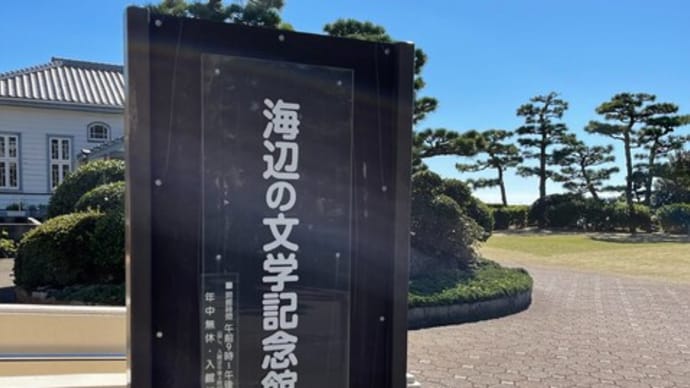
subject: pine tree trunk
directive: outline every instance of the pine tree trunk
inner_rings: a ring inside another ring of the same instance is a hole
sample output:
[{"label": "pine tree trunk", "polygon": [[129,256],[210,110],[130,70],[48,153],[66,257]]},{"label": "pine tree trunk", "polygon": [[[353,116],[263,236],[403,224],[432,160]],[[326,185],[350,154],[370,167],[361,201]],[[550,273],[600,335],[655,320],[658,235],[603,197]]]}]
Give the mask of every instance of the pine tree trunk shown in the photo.
[{"label": "pine tree trunk", "polygon": [[501,167],[498,167],[498,176],[501,194],[502,202],[503,206],[507,206],[507,200],[505,186],[503,176],[503,172]]},{"label": "pine tree trunk", "polygon": [[650,151],[647,170],[648,170],[648,175],[645,180],[645,197],[644,204],[649,207],[651,204],[652,185],[653,181],[653,177],[652,173],[655,161],[656,151],[652,148]]},{"label": "pine tree trunk", "polygon": [[[539,184],[539,191],[540,199],[543,199],[546,195],[546,135],[542,130],[542,139],[540,147],[540,167],[539,176],[540,181]],[[539,229],[543,229],[547,223],[546,216],[546,212],[543,210],[539,217],[538,225]]]},{"label": "pine tree trunk", "polygon": [[635,212],[633,202],[633,181],[632,183],[633,173],[631,149],[630,129],[624,133],[624,145],[626,161],[626,170],[627,174],[626,179],[626,192],[625,192],[628,211],[629,230],[631,234],[635,234],[636,230],[635,226],[632,221],[633,221]]},{"label": "pine tree trunk", "polygon": [[594,199],[598,201],[599,199],[598,195],[589,175],[588,175],[586,167],[582,161],[580,165],[581,174],[585,180],[585,183],[588,190]]}]

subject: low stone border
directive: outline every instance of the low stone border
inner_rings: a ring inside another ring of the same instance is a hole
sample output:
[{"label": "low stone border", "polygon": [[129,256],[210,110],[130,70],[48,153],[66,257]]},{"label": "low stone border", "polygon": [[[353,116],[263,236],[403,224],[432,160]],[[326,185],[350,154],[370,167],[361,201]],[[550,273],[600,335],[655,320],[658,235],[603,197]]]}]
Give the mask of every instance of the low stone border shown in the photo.
[{"label": "low stone border", "polygon": [[531,297],[532,289],[510,296],[489,300],[481,301],[474,303],[466,303],[450,305],[417,307],[410,308],[408,311],[408,328],[413,329],[469,322],[501,317],[519,312],[528,308],[531,303]]}]

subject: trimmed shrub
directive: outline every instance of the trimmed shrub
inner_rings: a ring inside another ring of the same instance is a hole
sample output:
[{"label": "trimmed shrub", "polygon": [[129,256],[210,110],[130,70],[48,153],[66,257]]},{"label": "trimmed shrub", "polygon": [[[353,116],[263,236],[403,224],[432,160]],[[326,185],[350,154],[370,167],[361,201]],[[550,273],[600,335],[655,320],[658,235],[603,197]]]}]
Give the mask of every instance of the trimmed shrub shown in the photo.
[{"label": "trimmed shrub", "polygon": [[631,224],[637,229],[651,230],[653,226],[652,214],[649,208],[641,204],[634,204],[635,213],[632,219],[629,214],[626,203],[621,201],[611,202],[585,198],[577,194],[553,194],[535,202],[530,208],[528,216],[530,225],[537,224],[541,213],[545,214],[545,227],[556,228],[582,229],[600,231],[627,230]]},{"label": "trimmed shrub", "polygon": [[664,231],[668,233],[681,234],[690,233],[690,203],[680,203],[676,204],[672,204],[663,206],[657,210],[656,215]]},{"label": "trimmed shrub", "polygon": [[104,213],[93,211],[62,215],[48,220],[43,224],[25,234],[19,245],[14,271],[16,285],[30,290],[40,286],[59,288],[75,285],[113,283],[122,283],[124,279],[124,214],[120,212]]},{"label": "trimmed shrub", "polygon": [[439,195],[427,203],[413,208],[412,213],[412,245],[424,252],[439,258],[443,261],[452,261],[462,265],[474,261],[475,255],[473,244],[483,235],[483,230],[475,221],[463,214],[458,204],[448,196]]},{"label": "trimmed shrub", "polygon": [[528,220],[530,225],[535,225],[539,224],[539,220],[543,218],[545,222],[543,227],[560,228],[574,228],[581,227],[583,221],[582,216],[585,206],[584,199],[581,195],[575,194],[551,194],[537,200],[530,207],[528,215]]},{"label": "trimmed shrub", "polygon": [[92,261],[93,253],[90,248],[94,228],[102,213],[94,212],[84,212],[65,215],[53,218],[25,234],[20,242],[14,268],[15,280],[16,285],[29,289],[41,286],[53,286],[62,287],[74,284],[88,282],[89,276],[93,271]]},{"label": "trimmed shrub", "polygon": [[438,193],[443,184],[442,178],[438,175],[428,170],[424,170],[413,175],[411,185],[411,194],[412,208],[420,204],[431,201]]},{"label": "trimmed shrub", "polygon": [[10,238],[8,233],[5,229],[0,232],[0,257],[5,258],[14,258],[16,255],[16,250],[17,250],[15,241]]},{"label": "trimmed shrub", "polygon": [[[631,224],[638,229],[648,230],[652,230],[654,223],[651,210],[649,207],[642,204],[633,204],[634,211],[634,215],[632,218],[628,217],[628,221],[619,226],[619,228],[625,228]],[[627,205],[624,205],[625,210],[622,211],[627,215]]]},{"label": "trimmed shrub", "polygon": [[490,208],[483,202],[475,198],[471,198],[468,206],[464,209],[467,215],[475,221],[478,225],[482,227],[483,232],[480,238],[481,241],[486,241],[492,235],[494,223],[494,219]]},{"label": "trimmed shrub", "polygon": [[104,283],[124,283],[125,279],[125,268],[124,264],[125,248],[125,224],[124,220],[125,216],[123,211],[113,211],[103,215],[96,223],[91,239],[90,247],[92,252],[95,252],[93,259],[93,265],[97,275],[92,278],[93,282]]},{"label": "trimmed shrub", "polygon": [[97,285],[71,286],[48,293],[49,298],[54,298],[58,301],[70,302],[75,301],[87,304],[98,305],[112,305],[116,306],[125,304],[125,284],[95,284]]},{"label": "trimmed shrub", "polygon": [[529,274],[522,268],[508,268],[502,267],[497,263],[481,259],[472,268],[464,270],[437,272],[432,272],[410,282],[410,287],[408,303],[408,307],[434,306],[464,303],[472,303],[484,300],[490,300],[505,296],[515,295],[532,289],[533,281]]},{"label": "trimmed shrub", "polygon": [[631,219],[629,215],[626,202],[617,201],[613,202],[599,201],[592,199],[586,199],[583,214],[583,222],[586,229],[598,231],[605,231],[628,230],[631,223],[636,228],[647,230],[651,229],[654,223],[650,209],[646,206],[641,204],[634,204],[635,216]]},{"label": "trimmed shrub", "polygon": [[440,186],[441,192],[456,201],[462,208],[466,208],[469,203],[474,199],[472,196],[471,191],[468,185],[460,180],[454,179],[445,179]]},{"label": "trimmed shrub", "polygon": [[490,208],[485,204],[471,195],[471,191],[465,183],[456,179],[447,179],[442,181],[442,193],[455,201],[460,207],[464,214],[470,217],[479,225],[483,228],[484,232],[480,237],[480,240],[485,241],[492,235],[494,220]]},{"label": "trimmed shrub", "polygon": [[124,205],[125,183],[124,181],[123,181],[101,185],[84,194],[75,205],[76,211],[98,210],[104,212],[112,212],[110,211],[124,212]]},{"label": "trimmed shrub", "polygon": [[505,230],[512,227],[517,228],[524,228],[527,224],[528,213],[530,207],[526,205],[511,205],[509,206],[496,206],[491,209],[494,220],[494,230]]},{"label": "trimmed shrub", "polygon": [[439,267],[451,268],[466,265],[477,257],[473,246],[483,233],[482,228],[472,219],[465,214],[459,204],[452,198],[442,193],[443,181],[437,174],[429,171],[423,171],[414,174],[412,178],[412,212],[411,216],[412,246],[422,252],[439,259]]},{"label": "trimmed shrub", "polygon": [[635,229],[641,229],[648,230],[652,228],[653,224],[651,209],[643,204],[633,204],[634,215],[631,219],[626,202],[617,201],[613,203],[605,205],[604,213],[609,217],[607,226],[611,229],[616,229],[627,230],[631,224]]},{"label": "trimmed shrub", "polygon": [[26,208],[26,206],[22,207],[22,204],[20,203],[12,203],[8,205],[7,205],[5,209],[5,210],[12,211],[18,211]]},{"label": "trimmed shrub", "polygon": [[98,160],[86,164],[67,176],[62,184],[57,187],[49,202],[48,209],[48,219],[61,215],[73,212],[76,204],[83,195],[89,191],[101,185],[114,182],[124,181],[124,175],[125,169],[123,161],[115,160]]}]

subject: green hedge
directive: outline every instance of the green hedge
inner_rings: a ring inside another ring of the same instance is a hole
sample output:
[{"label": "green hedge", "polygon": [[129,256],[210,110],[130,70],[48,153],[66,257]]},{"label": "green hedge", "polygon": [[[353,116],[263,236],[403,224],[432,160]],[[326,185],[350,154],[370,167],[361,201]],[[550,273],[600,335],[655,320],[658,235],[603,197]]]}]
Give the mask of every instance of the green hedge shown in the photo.
[{"label": "green hedge", "polygon": [[523,269],[505,268],[494,262],[486,260],[480,260],[474,267],[466,271],[432,273],[410,282],[410,288],[408,306],[413,307],[447,305],[474,302],[493,299],[504,296],[512,296],[532,289],[533,281],[529,274]]},{"label": "green hedge", "polygon": [[511,228],[526,228],[529,209],[530,207],[526,205],[511,205],[509,206],[500,206],[492,207],[491,209],[494,221],[494,230],[505,230]]},{"label": "green hedge", "polygon": [[124,212],[124,205],[125,185],[125,181],[123,181],[101,185],[83,194],[75,206],[75,210],[78,211],[99,210],[103,212],[112,212],[110,211]]},{"label": "green hedge", "polygon": [[124,279],[124,215],[116,212],[109,214],[93,211],[73,213],[52,218],[25,234],[19,244],[14,271],[16,285],[29,289],[44,286],[58,288],[82,284],[122,283]]},{"label": "green hedge", "polygon": [[536,225],[543,213],[545,220],[544,227],[553,228],[582,229],[596,231],[606,231],[627,230],[631,224],[638,229],[651,230],[654,224],[651,210],[647,206],[640,204],[634,204],[634,217],[630,217],[626,203],[621,201],[596,200],[591,198],[586,198],[576,194],[553,194],[537,200],[530,207],[528,215],[528,224]]},{"label": "green hedge", "polygon": [[654,224],[651,211],[647,206],[640,204],[633,204],[635,215],[631,218],[629,215],[627,204],[621,201],[611,202],[598,201],[590,199],[585,202],[583,209],[581,222],[587,229],[597,231],[616,231],[618,230],[627,231],[631,224],[637,229],[650,230]]},{"label": "green hedge", "polygon": [[528,221],[530,225],[538,225],[541,218],[545,221],[543,226],[553,228],[571,228],[578,227],[581,223],[582,211],[585,207],[584,203],[584,199],[581,195],[573,194],[552,194],[536,200],[531,206],[528,213]]},{"label": "green hedge", "polygon": [[96,285],[87,285],[69,286],[62,289],[53,291],[48,293],[48,298],[55,298],[55,300],[65,302],[72,302],[74,301],[87,304],[98,305],[125,305],[125,284],[98,284]]},{"label": "green hedge", "polygon": [[124,181],[125,166],[123,161],[115,160],[97,160],[86,164],[67,176],[62,184],[57,187],[49,202],[48,209],[48,219],[61,215],[73,212],[76,204],[82,196],[91,190],[101,185],[114,182]]},{"label": "green hedge", "polygon": [[681,234],[690,233],[690,203],[677,203],[663,206],[657,210],[656,215],[664,231],[668,233]]}]

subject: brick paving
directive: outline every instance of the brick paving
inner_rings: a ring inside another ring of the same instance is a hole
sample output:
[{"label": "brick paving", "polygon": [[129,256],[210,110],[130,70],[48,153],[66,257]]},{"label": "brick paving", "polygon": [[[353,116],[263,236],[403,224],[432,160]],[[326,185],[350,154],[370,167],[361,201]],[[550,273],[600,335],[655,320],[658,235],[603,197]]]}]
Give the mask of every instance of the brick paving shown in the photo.
[{"label": "brick paving", "polygon": [[532,306],[526,311],[509,317],[475,323],[409,331],[408,369],[425,388],[442,387],[661,387],[690,387],[690,286],[550,268],[528,268],[535,281]]}]

